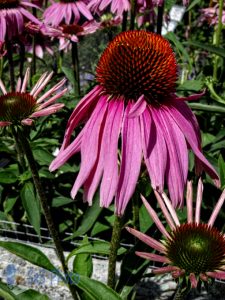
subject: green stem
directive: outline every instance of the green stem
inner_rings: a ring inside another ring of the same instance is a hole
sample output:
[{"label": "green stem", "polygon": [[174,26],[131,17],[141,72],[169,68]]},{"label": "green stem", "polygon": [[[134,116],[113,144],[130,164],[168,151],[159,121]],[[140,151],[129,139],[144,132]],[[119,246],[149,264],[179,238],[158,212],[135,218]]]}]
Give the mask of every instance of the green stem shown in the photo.
[{"label": "green stem", "polygon": [[[215,39],[214,43],[217,48],[220,44],[221,34],[223,25],[222,22],[223,6],[224,0],[219,0],[219,9],[218,24],[215,30]],[[216,82],[217,81],[218,69],[218,62],[219,58],[220,57],[216,56],[214,61],[213,72],[213,78]]]},{"label": "green stem", "polygon": [[115,287],[116,275],[116,271],[117,251],[118,251],[120,244],[120,239],[122,228],[122,223],[123,225],[122,218],[118,216],[115,216],[115,220],[114,222],[111,240],[110,251],[109,257],[108,274],[108,280],[107,282],[108,286],[114,289]]},{"label": "green stem", "polygon": [[34,34],[32,41],[32,49],[33,49],[32,53],[32,57],[31,70],[31,76],[32,74],[31,79],[36,73],[36,55],[35,51],[36,43],[36,38]]},{"label": "green stem", "polygon": [[224,104],[225,104],[225,100],[220,97],[216,92],[214,89],[213,82],[213,80],[208,79],[210,80],[206,81],[206,84],[210,92],[212,98],[218,102]]},{"label": "green stem", "polygon": [[[54,223],[48,203],[48,200],[46,196],[42,185],[40,180],[39,175],[34,157],[28,140],[23,131],[18,128],[18,138],[19,138],[22,145],[23,151],[27,159],[32,175],[35,186],[42,206],[43,211],[49,231],[52,237],[53,241],[55,245],[57,255],[61,263],[63,270],[64,274],[67,275],[69,270],[66,264],[62,246],[59,235]],[[68,286],[73,297],[73,299],[77,300],[78,299],[74,285],[68,284]]]},{"label": "green stem", "polygon": [[26,163],[24,157],[24,155],[22,147],[20,140],[17,135],[15,130],[13,126],[11,126],[12,130],[12,133],[14,137],[15,141],[15,146],[17,154],[17,158],[19,163],[19,168],[20,172],[24,173],[23,172],[26,170]]},{"label": "green stem", "polygon": [[131,0],[131,4],[130,19],[130,30],[134,30],[135,25],[135,21],[136,7],[136,0]]},{"label": "green stem", "polygon": [[75,90],[75,94],[78,96],[80,96],[80,76],[79,63],[78,50],[77,43],[73,42],[71,42],[72,44],[72,63],[74,72],[75,84],[74,88]]},{"label": "green stem", "polygon": [[134,229],[138,230],[139,228],[139,196],[137,192],[135,192],[134,196],[132,198],[132,203],[133,219],[133,225]]},{"label": "green stem", "polygon": [[15,82],[14,67],[13,54],[12,45],[11,41],[7,41],[6,44],[7,54],[9,66],[10,80],[11,91],[15,91]]},{"label": "green stem", "polygon": [[122,31],[126,31],[127,25],[127,21],[128,13],[129,12],[125,11],[123,13],[122,27]]}]

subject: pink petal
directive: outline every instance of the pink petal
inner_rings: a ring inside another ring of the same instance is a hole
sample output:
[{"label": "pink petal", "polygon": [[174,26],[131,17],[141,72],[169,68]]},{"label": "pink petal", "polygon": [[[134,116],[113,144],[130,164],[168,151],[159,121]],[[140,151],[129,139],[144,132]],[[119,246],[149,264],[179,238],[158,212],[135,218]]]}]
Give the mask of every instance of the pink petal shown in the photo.
[{"label": "pink petal", "polygon": [[167,152],[166,145],[164,139],[163,134],[160,128],[156,128],[155,124],[153,120],[149,109],[147,108],[140,117],[141,133],[142,145],[144,158],[151,181],[152,188],[162,191],[164,186],[164,180],[166,167],[167,157]]},{"label": "pink petal", "polygon": [[208,226],[212,226],[211,227],[213,226],[218,214],[219,214],[219,213],[221,209],[223,204],[224,204],[225,196],[225,189],[224,189],[215,207],[214,208],[214,209],[208,222]]},{"label": "pink petal", "polygon": [[138,101],[134,103],[134,104],[130,110],[129,114],[128,115],[129,118],[137,117],[139,116],[145,111],[147,103],[144,98],[144,95],[140,96],[142,97],[139,97]]},{"label": "pink petal", "polygon": [[197,286],[198,282],[196,277],[194,273],[190,273],[189,277],[191,285],[191,288],[197,288]]},{"label": "pink petal", "polygon": [[98,156],[99,143],[99,139],[100,133],[102,129],[102,124],[105,113],[107,109],[107,97],[102,96],[99,100],[94,111],[88,121],[83,130],[83,135],[81,147],[81,164],[80,171],[75,182],[71,192],[72,199],[76,196],[77,192],[79,189],[87,179],[95,164]]},{"label": "pink petal", "polygon": [[135,254],[143,258],[154,261],[165,263],[170,263],[170,261],[167,257],[151,253],[141,252],[136,251]]},{"label": "pink petal", "polygon": [[173,103],[168,110],[168,111],[171,115],[171,116],[180,128],[188,142],[194,153],[201,162],[205,170],[215,182],[216,186],[220,186],[220,182],[219,177],[217,173],[201,152],[200,143],[199,127],[197,126],[195,117],[188,106],[183,102],[175,101]]},{"label": "pink petal", "polygon": [[62,103],[58,103],[53,105],[52,105],[47,108],[43,109],[39,111],[34,112],[30,117],[31,118],[33,118],[45,116],[55,113],[63,107],[64,107],[64,104]]},{"label": "pink petal", "polygon": [[110,204],[116,192],[117,185],[119,176],[118,175],[118,158],[117,154],[118,150],[118,141],[121,128],[122,116],[123,118],[124,105],[123,101],[117,101],[110,100],[108,108],[108,113],[106,121],[106,126],[104,131],[104,135],[103,139],[105,140],[105,150],[104,168],[100,191],[100,205],[107,208]]},{"label": "pink petal", "polygon": [[188,223],[192,223],[193,221],[193,196],[192,181],[188,181],[187,184],[186,200],[187,212],[187,219]]},{"label": "pink petal", "polygon": [[26,119],[24,119],[20,122],[24,125],[31,126],[34,122],[35,121],[29,118]]},{"label": "pink petal", "polygon": [[161,274],[170,273],[170,272],[179,270],[179,268],[174,266],[165,266],[167,267],[156,268],[158,269],[153,269],[152,272],[154,274]]},{"label": "pink petal", "polygon": [[161,243],[147,235],[142,233],[141,232],[129,227],[126,227],[126,229],[127,231],[152,248],[159,251],[159,252],[164,253],[166,252],[165,246]]},{"label": "pink petal", "polygon": [[199,224],[200,220],[200,215],[202,200],[203,188],[203,184],[201,178],[200,178],[198,182],[197,193],[196,203],[195,216],[195,223]]},{"label": "pink petal", "polygon": [[218,279],[225,280],[225,272],[218,271],[216,272],[206,272],[206,275],[210,277]]},{"label": "pink petal", "polygon": [[132,196],[134,192],[137,182],[140,171],[142,155],[142,151],[140,133],[140,129],[139,118],[128,118],[129,111],[132,105],[129,102],[124,113],[124,118],[122,132],[122,152],[121,167],[119,176],[119,180],[117,189],[116,202],[116,214],[121,215],[123,214],[128,202]]},{"label": "pink petal", "polygon": [[57,169],[67,162],[67,160],[71,157],[76,153],[80,151],[83,134],[83,131],[80,132],[80,133],[72,143],[64,150],[60,152],[57,156],[52,162],[49,167],[49,169],[51,172]]},{"label": "pink petal", "polygon": [[11,122],[5,121],[0,121],[0,127],[2,127],[7,126],[13,124]]}]

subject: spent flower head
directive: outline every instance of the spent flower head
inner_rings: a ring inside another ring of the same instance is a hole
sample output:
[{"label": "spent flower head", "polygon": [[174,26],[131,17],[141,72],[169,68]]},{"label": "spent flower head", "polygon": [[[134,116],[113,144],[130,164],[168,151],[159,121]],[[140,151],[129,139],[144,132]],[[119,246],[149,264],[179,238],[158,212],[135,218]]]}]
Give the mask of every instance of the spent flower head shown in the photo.
[{"label": "spent flower head", "polygon": [[49,82],[54,72],[48,73],[44,73],[37,82],[29,93],[26,91],[27,85],[29,81],[30,73],[29,67],[24,77],[23,81],[19,77],[16,88],[16,91],[7,92],[6,88],[1,79],[0,80],[0,88],[2,92],[2,95],[0,95],[0,127],[11,125],[32,125],[33,119],[38,117],[45,116],[52,114],[56,112],[65,105],[62,103],[56,103],[54,102],[67,92],[67,88],[61,89],[65,83],[65,79],[62,80],[43,94],[44,95],[40,96],[39,95]]},{"label": "spent flower head", "polygon": [[159,230],[163,235],[163,240],[158,241],[134,229],[127,227],[129,232],[155,250],[160,253],[135,252],[139,256],[157,262],[162,262],[164,266],[153,269],[153,274],[171,273],[175,279],[180,279],[186,288],[196,288],[199,282],[208,282],[210,278],[225,279],[225,236],[214,225],[215,220],[225,200],[225,189],[222,193],[209,219],[208,223],[201,222],[200,217],[201,205],[202,201],[203,185],[200,178],[198,185],[195,212],[193,206],[192,183],[188,181],[186,202],[187,210],[187,219],[184,223],[180,223],[179,219],[173,207],[171,202],[165,193],[161,193],[155,190],[155,194],[164,217],[166,219],[169,230],[166,229],[157,214],[143,196],[141,197],[146,208],[150,216],[155,223]]},{"label": "spent flower head", "polygon": [[[196,157],[196,169],[199,174],[204,168],[219,186],[218,175],[203,155],[201,151],[200,131],[195,116],[184,101],[197,99],[203,94],[190,96],[186,98],[176,96],[177,65],[174,53],[168,41],[159,35],[150,32],[134,30],[119,34],[110,42],[100,58],[96,71],[97,86],[82,99],[73,112],[68,122],[63,143],[57,158],[51,163],[50,170],[55,170],[65,163],[74,153],[81,152],[81,168],[71,192],[72,197],[75,197],[80,187],[84,185],[84,200],[91,204],[93,196],[100,182],[100,205],[108,208],[115,195],[116,211],[118,215],[123,214],[129,200],[134,192],[138,179],[143,158],[150,177],[152,186],[162,191],[166,179],[172,201],[174,206],[181,206],[183,201],[183,193],[187,178],[188,168],[188,149],[192,149]],[[84,127],[74,141],[70,142],[73,130],[82,122],[86,122]],[[122,155],[117,155],[120,150]],[[121,136],[121,147],[119,141]]]}]

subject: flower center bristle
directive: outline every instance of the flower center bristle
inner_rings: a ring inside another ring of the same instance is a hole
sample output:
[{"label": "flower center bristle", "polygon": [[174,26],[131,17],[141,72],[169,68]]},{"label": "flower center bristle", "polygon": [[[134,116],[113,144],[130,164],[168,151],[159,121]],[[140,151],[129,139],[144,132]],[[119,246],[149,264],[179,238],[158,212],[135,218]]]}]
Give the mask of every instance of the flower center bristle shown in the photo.
[{"label": "flower center bristle", "polygon": [[0,9],[4,9],[17,8],[19,6],[20,2],[19,0],[0,0]]},{"label": "flower center bristle", "polygon": [[84,29],[80,26],[76,24],[68,25],[64,24],[62,25],[63,31],[63,33],[68,34],[72,34],[76,35],[78,33],[82,32]]},{"label": "flower center bristle", "polygon": [[181,269],[184,269],[187,274],[193,273],[197,275],[207,272],[217,270],[223,265],[223,261],[225,257],[225,239],[221,233],[215,228],[211,228],[206,224],[202,224],[190,223],[188,224],[184,224],[178,227],[171,234],[172,239],[166,242],[167,254],[173,265],[177,266]]},{"label": "flower center bristle", "polygon": [[22,119],[27,118],[34,112],[36,105],[36,100],[29,94],[27,93],[11,92],[4,95],[0,96],[0,121],[9,121],[15,123],[19,123]]},{"label": "flower center bristle", "polygon": [[161,102],[175,91],[175,86],[177,78],[177,67],[174,54],[169,42],[159,35],[141,30],[135,30],[133,31],[123,32],[115,37],[109,44],[103,53],[97,65],[97,73],[96,77],[98,82],[104,89],[106,93],[115,97],[123,96],[126,99],[130,99],[137,100],[142,94],[150,103]]}]

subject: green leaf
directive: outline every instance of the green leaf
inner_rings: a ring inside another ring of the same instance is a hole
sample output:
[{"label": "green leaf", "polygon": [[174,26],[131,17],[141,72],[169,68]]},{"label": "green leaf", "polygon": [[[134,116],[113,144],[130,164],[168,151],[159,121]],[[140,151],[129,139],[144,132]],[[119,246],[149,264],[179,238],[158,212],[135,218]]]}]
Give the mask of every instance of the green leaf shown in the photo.
[{"label": "green leaf", "polygon": [[1,281],[0,282],[0,296],[5,300],[16,300],[16,296],[14,295],[10,289],[7,284],[6,284]]},{"label": "green leaf", "polygon": [[200,3],[201,0],[195,0],[191,2],[186,11],[186,12],[190,10],[196,5],[199,3]]},{"label": "green leaf", "polygon": [[122,300],[122,298],[113,290],[106,285],[96,280],[80,275],[79,282],[78,280],[77,286],[90,297],[90,300],[103,300],[107,299],[114,300]]},{"label": "green leaf", "polygon": [[219,172],[221,183],[221,188],[224,189],[225,187],[225,163],[221,154],[220,155],[218,160]]},{"label": "green leaf", "polygon": [[43,253],[38,249],[29,245],[21,243],[5,241],[0,241],[0,247],[2,247],[10,252],[35,265],[43,268],[53,273],[58,275],[64,280],[63,276],[58,272],[56,274],[56,268],[50,261],[44,253]]},{"label": "green leaf", "polygon": [[202,147],[204,147],[214,142],[215,138],[215,136],[209,133],[203,133],[202,136]]},{"label": "green leaf", "polygon": [[[77,254],[73,262],[73,272],[75,273],[89,277],[91,277],[93,271],[93,267],[92,258],[90,254],[85,254]],[[88,243],[88,239],[86,235],[82,241],[82,245],[84,245]]]},{"label": "green leaf", "polygon": [[53,199],[52,203],[52,207],[59,207],[72,203],[74,203],[74,200],[70,198],[65,198],[67,197],[59,196],[61,197],[57,197]]},{"label": "green leaf", "polygon": [[[67,262],[72,256],[79,254],[87,253],[94,254],[98,254],[107,255],[109,254],[110,244],[109,242],[103,241],[92,241],[94,242],[89,242],[82,245],[72,251],[71,252],[67,258]],[[125,248],[121,247],[118,250],[118,255],[120,255],[126,252],[127,251]]]},{"label": "green leaf", "polygon": [[10,184],[14,183],[18,180],[18,176],[15,174],[9,171],[5,171],[3,170],[1,171],[0,172],[0,183],[6,184]]},{"label": "green leaf", "polygon": [[102,224],[103,223],[97,222],[96,222],[94,226],[93,227],[93,228],[91,232],[91,236],[94,236],[98,234],[111,228],[110,226]]},{"label": "green leaf", "polygon": [[178,86],[177,89],[177,91],[188,91],[186,90],[191,91],[197,92],[201,90],[202,90],[203,86],[203,81],[201,80],[186,80],[183,84]]},{"label": "green leaf", "polygon": [[40,204],[36,196],[35,196],[33,184],[30,182],[26,182],[28,183],[25,183],[20,193],[20,194],[22,201],[23,206],[27,214],[28,219],[30,223],[31,223],[38,235],[40,235],[40,225],[41,217]]},{"label": "green leaf", "polygon": [[68,67],[62,66],[62,70],[65,75],[67,78],[71,83],[71,85],[72,83],[74,87],[75,83],[75,80],[74,73],[73,69]]},{"label": "green leaf", "polygon": [[154,223],[151,218],[150,218],[146,208],[145,205],[142,204],[142,205],[139,210],[139,214],[140,230],[142,232],[146,232]]},{"label": "green leaf", "polygon": [[188,62],[189,66],[192,66],[192,64],[189,56],[188,53],[176,36],[173,32],[169,32],[165,35],[165,39],[166,38],[174,44],[179,53],[181,58],[183,58]]},{"label": "green leaf", "polygon": [[87,234],[85,233],[89,230],[90,230],[93,225],[97,219],[102,210],[102,209],[99,205],[99,196],[97,193],[95,197],[94,196],[93,205],[90,207],[88,207],[82,219],[81,225],[73,235],[65,239],[65,241],[68,240],[72,239],[81,235]]},{"label": "green leaf", "polygon": [[46,295],[42,294],[37,291],[30,289],[28,290],[24,291],[26,292],[20,293],[20,294],[16,296],[16,300],[32,300],[30,299],[35,300],[50,300],[50,298]]},{"label": "green leaf", "polygon": [[11,211],[15,204],[18,198],[16,197],[12,198],[9,198],[4,201],[4,212],[7,214]]},{"label": "green leaf", "polygon": [[41,148],[37,148],[33,150],[33,153],[35,158],[40,165],[49,165],[52,161],[54,158],[54,156],[48,151]]},{"label": "green leaf", "polygon": [[225,52],[223,48],[221,47],[217,47],[212,45],[204,44],[199,42],[193,41],[188,41],[184,43],[198,48],[200,48],[209,52],[213,53],[217,55],[225,58]]}]

